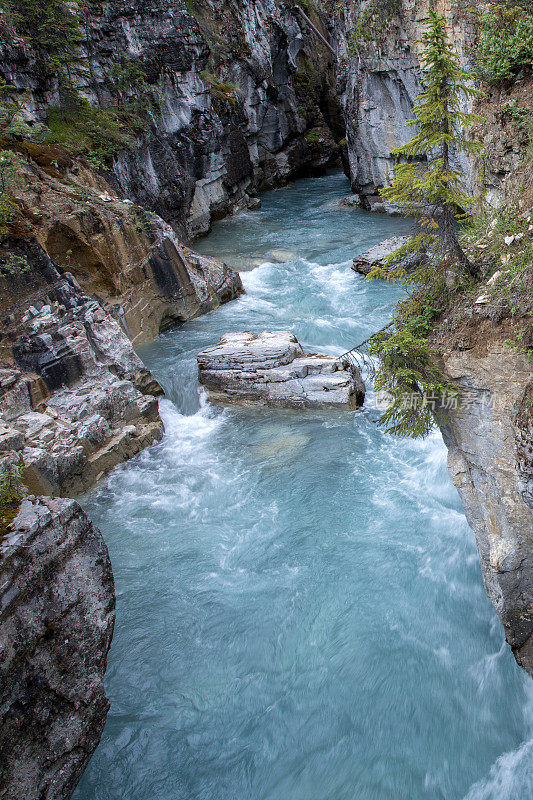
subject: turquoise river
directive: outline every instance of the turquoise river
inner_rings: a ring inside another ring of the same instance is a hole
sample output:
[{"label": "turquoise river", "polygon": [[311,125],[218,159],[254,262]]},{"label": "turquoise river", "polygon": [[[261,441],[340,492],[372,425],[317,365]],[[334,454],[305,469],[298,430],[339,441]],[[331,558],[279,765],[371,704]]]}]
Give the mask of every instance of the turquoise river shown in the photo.
[{"label": "turquoise river", "polygon": [[474,539],[446,470],[446,451],[438,433],[423,441],[398,440],[381,431],[371,391],[363,410],[352,413],[211,408],[198,389],[195,354],[230,330],[290,329],[310,349],[338,355],[386,323],[401,289],[366,282],[349,268],[354,254],[407,227],[406,221],[339,206],[339,200],[351,190],[342,174],[302,180],[264,196],[262,209],[220,222],[197,248],[242,268],[245,296],[140,348],[139,354],[167,391],[160,407],[167,431],[162,441],[117,470],[81,502],[105,535],[112,559],[117,588],[117,620],[106,680],[111,706],[103,738],[76,792],[75,800],[531,800],[533,796],[533,683],[515,664],[491,605],[484,593]]}]

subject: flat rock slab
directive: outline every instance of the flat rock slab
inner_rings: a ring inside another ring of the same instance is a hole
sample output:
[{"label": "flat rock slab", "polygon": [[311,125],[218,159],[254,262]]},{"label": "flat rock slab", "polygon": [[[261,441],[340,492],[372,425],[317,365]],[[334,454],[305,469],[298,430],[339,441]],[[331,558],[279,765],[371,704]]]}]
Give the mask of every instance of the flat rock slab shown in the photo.
[{"label": "flat rock slab", "polygon": [[383,265],[386,258],[390,255],[397,249],[405,244],[409,241],[409,236],[390,237],[354,258],[352,269],[357,272],[364,275],[368,275],[371,269],[377,265]]},{"label": "flat rock slab", "polygon": [[200,383],[206,388],[210,400],[214,402],[287,408],[338,408],[355,409],[364,403],[365,388],[358,369],[345,360],[330,356],[304,352],[296,337],[288,331],[265,331],[259,334],[248,332],[226,333],[215,346],[207,348],[197,355]]}]

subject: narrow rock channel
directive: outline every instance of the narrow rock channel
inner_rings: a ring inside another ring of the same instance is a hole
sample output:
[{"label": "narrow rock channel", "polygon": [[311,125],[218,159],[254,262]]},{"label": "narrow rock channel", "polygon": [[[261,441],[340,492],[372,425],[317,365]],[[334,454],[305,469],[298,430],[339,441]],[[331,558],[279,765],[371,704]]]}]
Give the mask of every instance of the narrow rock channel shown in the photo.
[{"label": "narrow rock channel", "polygon": [[75,800],[230,800],[319,800],[424,800],[529,800],[532,794],[533,706],[530,681],[515,663],[482,585],[475,542],[446,469],[446,449],[437,433],[424,442],[396,440],[378,429],[376,401],[370,393],[363,409],[353,411],[220,408],[208,404],[198,385],[196,355],[228,331],[289,330],[307,351],[338,355],[385,323],[401,290],[366,282],[350,268],[354,257],[387,237],[405,233],[407,222],[338,205],[351,188],[343,175],[305,180],[264,196],[262,209],[220,222],[197,249],[240,267],[246,295],[139,348],[138,353],[167,393],[160,407],[166,430],[163,440],[118,469],[81,502],[109,546],[116,581],[117,617],[106,682],[111,708],[102,740],[76,792]]}]

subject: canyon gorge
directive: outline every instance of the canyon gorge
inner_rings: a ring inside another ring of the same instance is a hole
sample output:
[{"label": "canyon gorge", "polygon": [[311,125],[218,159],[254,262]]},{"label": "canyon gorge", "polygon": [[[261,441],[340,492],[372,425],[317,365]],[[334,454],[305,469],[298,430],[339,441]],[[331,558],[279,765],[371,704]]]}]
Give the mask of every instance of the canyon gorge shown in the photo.
[{"label": "canyon gorge", "polygon": [[[343,375],[334,360],[387,322],[392,305],[350,270],[352,258],[391,236],[406,236],[409,224],[378,193],[390,181],[396,161],[392,151],[412,137],[407,123],[424,84],[419,42],[430,5],[445,17],[449,35],[464,67],[470,68],[477,42],[480,2],[393,0],[320,0],[287,4],[279,0],[133,0],[80,3],[75,77],[76,89],[87,106],[105,108],[117,101],[110,75],[120,62],[127,73],[121,104],[140,94],[148,97],[143,126],[132,127],[123,146],[101,158],[66,145],[4,134],[0,145],[21,158],[13,194],[16,211],[0,243],[0,471],[23,465],[27,493],[15,515],[2,521],[0,796],[1,800],[70,798],[101,737],[109,707],[103,684],[115,620],[115,589],[105,537],[91,520],[99,510],[92,488],[136,478],[119,466],[134,457],[147,460],[147,483],[155,489],[177,479],[167,455],[179,427],[198,412],[196,354],[208,364],[218,339],[232,330],[287,331],[293,319],[300,320],[305,354],[325,353],[320,368],[336,388]],[[476,541],[484,586],[518,664],[533,674],[533,383],[529,358],[533,341],[530,306],[520,312],[520,346],[509,346],[514,327],[486,277],[440,319],[431,337],[443,371],[468,397],[469,403],[448,409],[440,424],[448,455],[448,468]],[[533,106],[533,76],[528,68],[499,85],[487,85],[473,108],[481,117],[467,135],[486,144],[485,157],[456,159],[471,193],[484,192],[493,210],[514,204],[522,219],[532,210],[533,181],[527,131],[514,123],[510,108]],[[44,63],[37,39],[24,35],[9,3],[0,3],[0,75],[14,90],[27,125],[50,124],[50,110],[61,106],[61,85]],[[299,265],[308,296],[338,292],[341,311],[329,313],[290,293],[301,277],[292,265]],[[364,396],[360,375],[350,367],[339,406],[361,407]],[[306,206],[297,189],[286,207],[282,199],[293,181],[326,179],[327,207],[320,205],[321,182],[306,184],[314,205]],[[284,418],[287,431],[268,457],[274,459],[290,445],[296,453],[306,437]],[[373,327],[352,328],[346,279]],[[335,419],[322,418],[340,448],[351,436]],[[302,240],[284,242],[283,215],[302,227]],[[275,282],[263,264],[286,266],[292,286]],[[165,349],[190,360],[176,379]],[[194,795],[184,782],[175,797],[204,797],[213,784],[201,784]],[[201,441],[202,476],[212,474],[214,460]],[[423,797],[460,797],[439,785]],[[161,478],[153,477],[153,444],[161,456]],[[77,798],[96,797],[90,775]],[[216,394],[220,379],[211,372],[203,382]],[[175,444],[187,463],[189,438]],[[312,333],[321,326],[334,332],[328,340]],[[251,412],[237,410],[237,431]],[[206,429],[219,423],[208,415],[200,418]],[[230,783],[218,796],[231,797],[236,785]],[[324,241],[340,219],[338,238]],[[349,239],[352,220],[362,239]],[[138,511],[142,526],[158,526]],[[493,760],[504,752],[491,742]],[[3,268],[15,259],[24,269]],[[274,517],[278,499],[268,495]],[[377,451],[387,445],[369,437]],[[229,320],[226,330],[212,319]],[[265,455],[266,442],[254,445]]]}]

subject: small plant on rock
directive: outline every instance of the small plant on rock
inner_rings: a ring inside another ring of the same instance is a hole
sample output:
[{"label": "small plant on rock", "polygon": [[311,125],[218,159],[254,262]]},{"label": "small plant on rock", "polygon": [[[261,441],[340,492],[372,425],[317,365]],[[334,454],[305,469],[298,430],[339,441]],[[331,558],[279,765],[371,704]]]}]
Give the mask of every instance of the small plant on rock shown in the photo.
[{"label": "small plant on rock", "polygon": [[0,508],[6,508],[10,506],[17,505],[23,498],[25,491],[25,487],[23,481],[24,466],[20,465],[9,467],[0,473]]},{"label": "small plant on rock", "polygon": [[13,199],[13,193],[16,188],[22,184],[22,180],[20,172],[22,166],[24,162],[20,155],[10,150],[0,150],[0,242],[8,234],[9,230],[8,225],[13,219],[17,210],[17,206]]},{"label": "small plant on rock", "polygon": [[490,5],[480,18],[480,34],[476,52],[476,73],[482,79],[494,84],[511,79],[524,67],[533,67],[533,14],[530,0],[520,0],[513,2],[509,1]]}]

